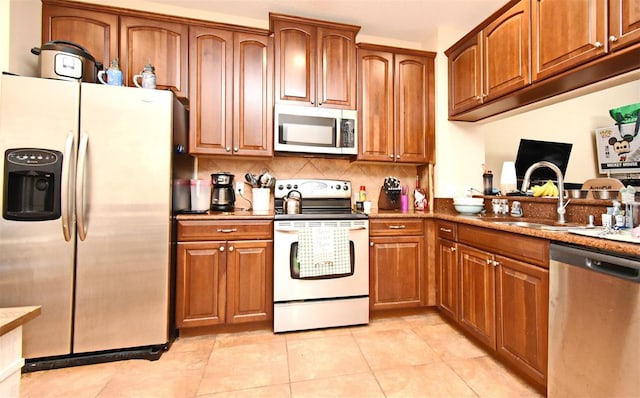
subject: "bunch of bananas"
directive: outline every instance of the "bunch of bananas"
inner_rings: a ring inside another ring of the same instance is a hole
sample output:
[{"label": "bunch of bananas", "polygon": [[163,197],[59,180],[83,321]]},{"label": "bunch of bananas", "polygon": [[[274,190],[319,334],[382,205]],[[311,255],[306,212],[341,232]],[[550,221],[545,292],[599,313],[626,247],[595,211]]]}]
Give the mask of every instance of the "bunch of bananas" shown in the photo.
[{"label": "bunch of bananas", "polygon": [[558,197],[559,192],[557,187],[553,181],[549,180],[543,185],[536,185],[531,188],[533,193],[534,197],[541,197],[545,196],[550,197]]}]

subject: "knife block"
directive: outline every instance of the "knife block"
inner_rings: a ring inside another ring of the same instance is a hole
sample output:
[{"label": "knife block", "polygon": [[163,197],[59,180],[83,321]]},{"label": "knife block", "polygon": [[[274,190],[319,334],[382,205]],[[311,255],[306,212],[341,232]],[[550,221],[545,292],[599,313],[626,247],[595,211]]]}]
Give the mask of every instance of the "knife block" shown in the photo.
[{"label": "knife block", "polygon": [[401,189],[386,189],[382,186],[379,193],[378,204],[378,209],[383,210],[395,210],[400,209],[401,202],[400,201]]}]

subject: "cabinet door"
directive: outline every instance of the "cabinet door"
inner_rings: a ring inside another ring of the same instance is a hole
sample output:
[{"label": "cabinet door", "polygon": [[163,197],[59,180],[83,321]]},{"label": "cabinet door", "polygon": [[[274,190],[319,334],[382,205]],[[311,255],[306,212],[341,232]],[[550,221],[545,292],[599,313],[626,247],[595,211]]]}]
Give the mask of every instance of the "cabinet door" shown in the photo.
[{"label": "cabinet door", "polygon": [[549,275],[548,270],[521,262],[498,256],[497,279],[497,349],[499,354],[542,386],[546,386],[547,360],[549,285]]},{"label": "cabinet door", "polygon": [[423,306],[424,294],[423,245],[423,237],[394,237],[392,238],[371,238],[372,245],[370,249],[370,309],[375,310],[409,308]]},{"label": "cabinet door", "polygon": [[358,49],[358,66],[359,94],[358,98],[359,120],[358,126],[359,142],[358,160],[385,161],[394,161],[394,120],[393,61],[393,53],[364,49]]},{"label": "cabinet door", "polygon": [[443,239],[438,239],[437,252],[437,260],[436,272],[437,284],[436,303],[441,312],[453,320],[458,321],[458,276],[457,243]]},{"label": "cabinet door", "polygon": [[609,37],[610,47],[613,52],[629,45],[639,43],[640,41],[640,3],[636,0],[609,0]]},{"label": "cabinet door", "polygon": [[273,51],[271,39],[267,36],[243,33],[235,33],[234,44],[234,68],[233,88],[234,92],[233,123],[233,153],[238,155],[273,156],[273,111],[272,104],[273,68]]},{"label": "cabinet door", "polygon": [[543,79],[601,56],[605,53],[605,28],[606,4],[605,0],[532,0],[532,35],[533,81]]},{"label": "cabinet door", "polygon": [[315,105],[316,53],[315,26],[276,20],[273,23],[275,38],[275,94],[276,102],[299,104],[304,105]]},{"label": "cabinet door", "polygon": [[191,154],[231,154],[233,142],[232,130],[233,126],[233,33],[229,31],[209,28],[192,26],[190,29],[189,46],[190,90],[191,95],[190,106],[190,119],[189,150]]},{"label": "cabinet door", "polygon": [[447,54],[448,58],[449,110],[449,115],[454,115],[475,107],[481,104],[482,98],[482,74],[481,33],[471,37],[465,42]]},{"label": "cabinet door", "polygon": [[225,319],[226,273],[226,254],[225,241],[207,242],[177,243],[176,299],[176,324],[178,328],[215,325],[224,323]]},{"label": "cabinet door", "polygon": [[530,5],[529,0],[522,0],[488,25],[483,31],[484,90],[485,97],[482,101],[488,101],[514,91],[527,85],[530,79],[529,74],[530,56],[529,45],[530,41],[529,28],[530,24],[529,17]]},{"label": "cabinet door", "polygon": [[317,58],[318,62],[316,83],[317,105],[334,108],[355,109],[356,101],[356,59],[355,32],[323,28],[318,27],[316,31],[317,39]]},{"label": "cabinet door", "polygon": [[141,72],[146,64],[150,62],[155,68],[157,88],[162,89],[169,89],[173,91],[180,97],[188,97],[187,71],[188,65],[188,25],[159,20],[122,16],[120,20],[120,57],[126,86],[134,86],[133,77]]},{"label": "cabinet door", "polygon": [[480,341],[489,347],[496,349],[495,316],[495,269],[493,255],[487,252],[475,249],[458,243],[460,278],[460,296],[459,307],[460,324]]},{"label": "cabinet door", "polygon": [[99,62],[108,67],[111,61],[118,56],[118,15],[58,6],[43,3],[42,10],[42,44],[54,40],[64,40],[73,42],[82,46]]},{"label": "cabinet door", "polygon": [[227,323],[237,323],[272,320],[273,311],[273,298],[272,294],[273,280],[273,241],[228,241],[227,266]]},{"label": "cabinet door", "polygon": [[432,124],[435,119],[433,112],[434,92],[434,67],[433,58],[428,58],[402,54],[395,54],[394,86],[395,94],[395,112],[394,116],[395,124],[395,158],[396,162],[426,163],[428,149],[430,145],[428,132],[433,130]]}]

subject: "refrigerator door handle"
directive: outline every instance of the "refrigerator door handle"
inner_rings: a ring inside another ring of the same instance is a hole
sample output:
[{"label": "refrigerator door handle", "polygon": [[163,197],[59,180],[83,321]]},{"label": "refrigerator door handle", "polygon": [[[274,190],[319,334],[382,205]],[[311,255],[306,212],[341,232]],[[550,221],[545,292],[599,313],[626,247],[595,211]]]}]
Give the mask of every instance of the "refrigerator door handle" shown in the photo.
[{"label": "refrigerator door handle", "polygon": [[71,190],[71,166],[73,154],[74,135],[71,131],[67,137],[64,148],[62,168],[61,183],[61,216],[63,235],[66,242],[71,241],[71,230],[69,216],[73,210],[70,208],[71,202],[70,200],[71,196],[70,188]]},{"label": "refrigerator door handle", "polygon": [[80,137],[78,153],[77,173],[76,180],[76,188],[75,192],[76,198],[76,213],[78,237],[82,241],[84,241],[87,233],[85,221],[85,208],[84,204],[85,190],[85,175],[87,151],[89,136],[85,133],[81,133]]}]

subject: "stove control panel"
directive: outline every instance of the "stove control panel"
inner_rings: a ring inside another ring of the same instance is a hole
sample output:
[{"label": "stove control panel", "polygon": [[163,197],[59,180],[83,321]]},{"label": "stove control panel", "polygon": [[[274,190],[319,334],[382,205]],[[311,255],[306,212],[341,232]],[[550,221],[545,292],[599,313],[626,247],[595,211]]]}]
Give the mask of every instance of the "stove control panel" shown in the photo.
[{"label": "stove control panel", "polygon": [[295,190],[300,192],[303,199],[308,198],[343,198],[347,199],[351,198],[352,190],[350,181],[346,180],[312,179],[285,179],[281,180],[277,180],[275,188],[275,196],[281,198],[287,195],[290,191]]}]

